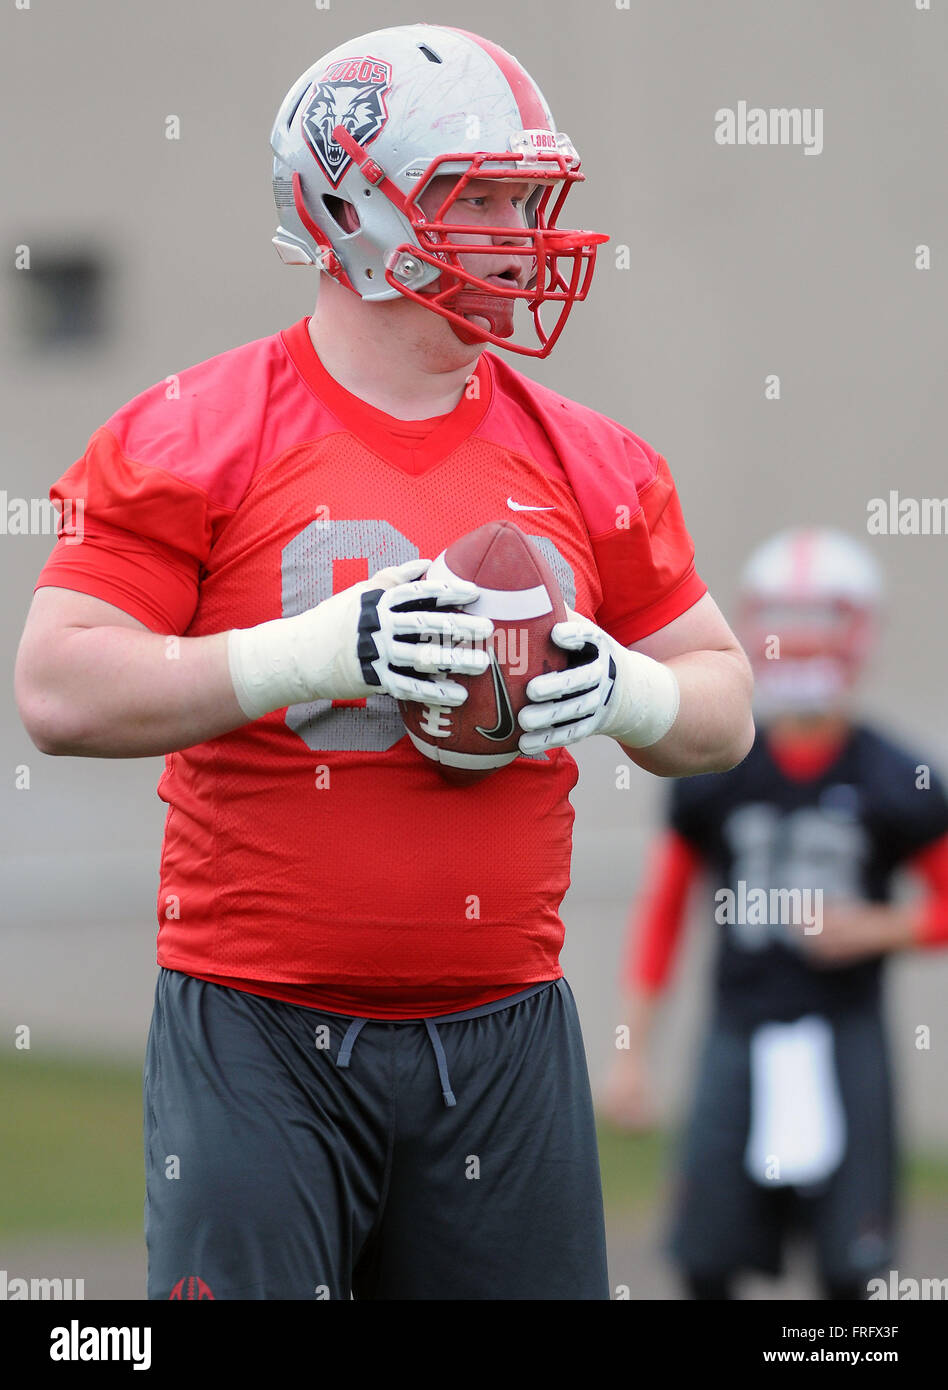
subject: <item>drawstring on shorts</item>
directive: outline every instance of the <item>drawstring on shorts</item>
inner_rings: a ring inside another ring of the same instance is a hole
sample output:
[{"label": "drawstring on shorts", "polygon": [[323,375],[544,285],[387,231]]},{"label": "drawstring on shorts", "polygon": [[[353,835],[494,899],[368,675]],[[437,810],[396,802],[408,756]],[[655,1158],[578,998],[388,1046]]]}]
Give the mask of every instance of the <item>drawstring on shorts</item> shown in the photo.
[{"label": "drawstring on shorts", "polygon": [[[435,1024],[428,1018],[423,1020],[434,1051],[444,1100],[447,1107],[456,1106],[456,1099],[452,1090],[447,1068],[446,1054]],[[343,1038],[336,1060],[336,1065],[341,1068],[348,1067],[355,1043],[362,1029],[370,1020],[363,1018],[353,1018]]]},{"label": "drawstring on shorts", "polygon": [[[390,1020],[396,1022],[423,1022],[430,1040],[436,1061],[443,1099],[446,1107],[454,1107],[457,1103],[449,1078],[446,1055],[435,1021],[431,1018]],[[441,1018],[441,1023],[484,1016],[523,1001],[559,982],[559,980],[542,982],[529,987],[518,993],[479,1007]],[[367,1022],[382,1022],[386,1020],[359,1018],[352,1018],[342,1040],[336,1060],[336,1065],[341,1068],[348,1067],[356,1040]]]}]

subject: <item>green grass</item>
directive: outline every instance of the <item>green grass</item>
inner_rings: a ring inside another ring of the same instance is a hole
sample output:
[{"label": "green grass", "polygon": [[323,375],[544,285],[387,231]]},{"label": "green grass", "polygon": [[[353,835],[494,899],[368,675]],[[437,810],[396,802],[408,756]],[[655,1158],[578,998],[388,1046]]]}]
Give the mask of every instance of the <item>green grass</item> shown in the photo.
[{"label": "green grass", "polygon": [[598,1126],[598,1139],[604,1203],[608,1215],[637,1214],[665,1200],[669,1171],[669,1163],[673,1153],[671,1136],[657,1132],[635,1135],[622,1132],[601,1121]]},{"label": "green grass", "polygon": [[914,1153],[906,1157],[903,1173],[907,1193],[914,1202],[944,1202],[948,1197],[948,1154]]},{"label": "green grass", "polygon": [[[0,1237],[69,1234],[105,1240],[142,1236],[144,1187],[140,1066],[88,1060],[74,1061],[21,1052],[0,1060]],[[668,1134],[627,1135],[603,1123],[598,1134],[607,1217],[637,1216],[667,1202],[673,1141]],[[948,1154],[914,1154],[905,1165],[906,1188],[910,1200],[923,1203],[948,1202]]]},{"label": "green grass", "polygon": [[0,1233],[6,1237],[47,1232],[72,1233],[106,1238],[141,1235],[143,1222],[144,1178],[142,1146],[142,1083],[140,1067],[45,1057],[24,1050],[0,1061]]}]

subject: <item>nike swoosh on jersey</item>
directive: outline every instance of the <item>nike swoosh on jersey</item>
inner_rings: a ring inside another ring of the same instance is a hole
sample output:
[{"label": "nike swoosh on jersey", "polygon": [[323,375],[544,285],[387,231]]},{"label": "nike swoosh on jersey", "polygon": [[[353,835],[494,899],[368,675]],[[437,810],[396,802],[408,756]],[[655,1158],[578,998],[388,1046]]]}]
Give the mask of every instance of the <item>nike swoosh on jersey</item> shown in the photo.
[{"label": "nike swoosh on jersey", "polygon": [[475,726],[478,733],[492,741],[505,741],[511,737],[517,727],[508,691],[498,664],[495,653],[490,651],[490,662],[497,712],[497,721],[493,729],[488,730],[480,726]]},{"label": "nike swoosh on jersey", "polygon": [[508,496],[507,501],[508,508],[515,511],[552,510],[557,509],[552,506],[542,506],[518,503]]}]

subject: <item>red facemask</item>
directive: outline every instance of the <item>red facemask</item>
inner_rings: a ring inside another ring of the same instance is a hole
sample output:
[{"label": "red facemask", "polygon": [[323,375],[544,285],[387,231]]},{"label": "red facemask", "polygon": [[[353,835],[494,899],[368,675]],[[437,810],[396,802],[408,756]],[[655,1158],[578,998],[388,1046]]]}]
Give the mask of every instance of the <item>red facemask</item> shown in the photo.
[{"label": "red facemask", "polygon": [[[597,249],[609,236],[591,231],[559,228],[557,222],[570,189],[585,178],[579,171],[579,161],[558,150],[532,152],[526,164],[524,154],[443,154],[434,159],[418,178],[409,194],[405,196],[343,127],[337,125],[332,136],[411,223],[421,246],[405,242],[393,250],[386,268],[386,281],[401,293],[449,321],[457,336],[467,343],[486,342],[535,358],[547,356],[557,341],[573,305],[587,296],[595,264]],[[521,182],[543,178],[550,181],[531,201],[530,225],[520,229],[444,221],[445,215],[471,181],[485,179]],[[472,255],[522,259],[529,265],[521,286],[511,280],[509,286],[500,286],[463,268],[460,257]],[[433,218],[426,218],[416,200],[442,164],[467,164]],[[538,347],[511,342],[515,301],[524,300],[533,318]],[[419,262],[438,267],[441,273],[436,285],[413,289],[408,282],[413,266]],[[540,318],[545,304],[559,306],[554,324],[547,330]],[[452,239],[460,234],[480,237],[485,240],[465,245]],[[477,315],[489,321],[489,331],[469,322],[468,315]],[[512,169],[511,161],[522,161]]]}]

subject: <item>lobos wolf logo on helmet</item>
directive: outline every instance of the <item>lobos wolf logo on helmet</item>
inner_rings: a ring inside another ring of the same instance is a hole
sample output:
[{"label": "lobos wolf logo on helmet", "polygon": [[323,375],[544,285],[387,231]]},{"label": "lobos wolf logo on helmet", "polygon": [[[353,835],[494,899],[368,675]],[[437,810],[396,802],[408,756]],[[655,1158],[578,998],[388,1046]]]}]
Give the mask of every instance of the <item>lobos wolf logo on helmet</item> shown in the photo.
[{"label": "lobos wolf logo on helmet", "polygon": [[391,84],[391,64],[369,57],[356,57],[335,62],[328,70],[323,80],[314,84],[309,102],[302,116],[302,126],[311,149],[333,187],[337,187],[351,162],[350,156],[333,140],[333,129],[341,124],[359,144],[365,145],[379,134],[389,116],[383,99]]}]

